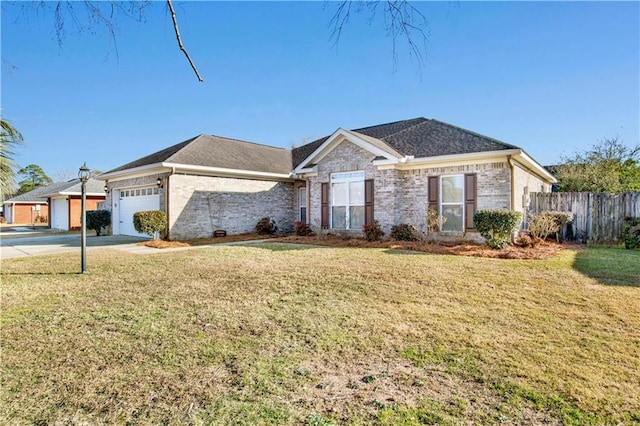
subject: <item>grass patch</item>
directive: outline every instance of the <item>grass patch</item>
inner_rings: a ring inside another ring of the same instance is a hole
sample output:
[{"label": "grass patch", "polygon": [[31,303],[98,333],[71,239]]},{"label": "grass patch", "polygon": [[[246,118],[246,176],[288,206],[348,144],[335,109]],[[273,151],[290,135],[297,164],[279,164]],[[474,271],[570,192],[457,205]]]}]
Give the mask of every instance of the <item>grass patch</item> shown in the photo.
[{"label": "grass patch", "polygon": [[574,264],[574,268],[580,272],[602,283],[612,285],[620,285],[640,287],[640,250],[626,250],[621,248],[600,247],[596,246],[586,250],[580,250],[577,254]]},{"label": "grass patch", "polygon": [[[133,256],[107,248],[93,251],[88,258],[88,275],[75,274],[77,259],[62,255],[3,260],[0,329],[2,337],[0,423],[93,423],[298,424],[403,424],[518,423],[601,424],[632,423],[640,420],[640,313],[635,276],[616,274],[617,286],[603,285],[597,274],[598,264],[611,265],[608,249],[566,250],[548,260],[511,260],[403,252],[381,248],[296,247],[275,242]],[[590,252],[588,274],[577,267],[585,252]]]}]

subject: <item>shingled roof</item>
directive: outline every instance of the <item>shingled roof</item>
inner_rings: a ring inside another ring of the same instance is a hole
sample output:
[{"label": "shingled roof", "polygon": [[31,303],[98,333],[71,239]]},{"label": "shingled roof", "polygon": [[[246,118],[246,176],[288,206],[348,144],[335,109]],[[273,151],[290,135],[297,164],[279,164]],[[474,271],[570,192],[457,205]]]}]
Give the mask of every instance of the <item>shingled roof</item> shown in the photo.
[{"label": "shingled roof", "polygon": [[[81,180],[78,178],[63,182],[59,182],[46,186],[40,195],[44,197],[49,197],[59,195],[81,195]],[[98,180],[94,178],[90,178],[86,184],[86,193],[93,195],[97,194],[102,195],[104,194],[104,182]]]},{"label": "shingled roof", "polygon": [[[61,194],[81,195],[81,184],[80,179],[76,178],[68,181],[55,182],[46,186],[39,187],[31,191],[13,197],[4,201],[4,203],[30,203],[34,202],[39,203],[45,203],[49,197]],[[86,187],[86,193],[94,195],[97,194],[104,194],[104,182],[99,181],[94,178],[90,178],[87,182]]]},{"label": "shingled roof", "polygon": [[27,192],[20,194],[8,199],[4,200],[3,203],[46,203],[46,197],[41,196],[46,192],[48,186],[44,187],[39,187]]},{"label": "shingled roof", "polygon": [[[352,130],[352,131],[376,138],[386,143],[392,148],[406,156],[413,156],[417,158],[504,150],[517,149],[518,147],[497,140],[441,121],[421,117],[412,119],[389,123]],[[330,136],[326,136],[310,143],[294,149],[292,154],[295,168],[325,142]]]},{"label": "shingled roof", "polygon": [[154,164],[167,163],[218,168],[264,172],[268,173],[287,174],[291,173],[291,150],[211,135],[202,134],[185,141],[121,166],[105,173],[110,173]]}]

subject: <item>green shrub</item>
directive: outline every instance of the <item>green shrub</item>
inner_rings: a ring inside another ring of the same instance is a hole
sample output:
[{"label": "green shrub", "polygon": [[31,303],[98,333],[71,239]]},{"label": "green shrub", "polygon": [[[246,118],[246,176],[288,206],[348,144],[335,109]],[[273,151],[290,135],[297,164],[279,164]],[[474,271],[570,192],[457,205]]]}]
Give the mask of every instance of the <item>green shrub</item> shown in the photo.
[{"label": "green shrub", "polygon": [[263,217],[257,222],[255,229],[257,233],[261,235],[274,234],[277,232],[278,228],[274,220],[269,217]]},{"label": "green shrub", "polygon": [[396,225],[392,226],[390,236],[396,240],[401,241],[414,241],[419,240],[418,232],[414,226],[407,224]]},{"label": "green shrub", "polygon": [[134,213],[133,220],[136,231],[142,233],[152,236],[155,239],[165,231],[167,224],[167,216],[165,211],[155,210],[150,211],[142,211]]},{"label": "green shrub", "polygon": [[474,215],[474,225],[480,234],[485,238],[488,245],[493,249],[501,249],[510,243],[511,234],[516,228],[522,217],[522,213],[503,209],[486,209],[477,211]]},{"label": "green shrub", "polygon": [[97,210],[93,211],[86,211],[86,228],[91,229],[96,231],[96,236],[101,236],[101,230],[112,224],[111,223],[111,212],[107,210]]},{"label": "green shrub", "polygon": [[624,220],[622,231],[622,238],[624,242],[626,249],[640,249],[640,218],[631,218],[629,217]]},{"label": "green shrub", "polygon": [[376,241],[381,240],[385,233],[380,226],[378,221],[374,220],[373,224],[365,224],[363,227],[363,232],[364,236],[367,241]]},{"label": "green shrub", "polygon": [[543,240],[553,236],[558,242],[562,242],[564,239],[564,232],[566,225],[573,221],[574,216],[572,212],[552,211],[544,211],[544,212],[533,214],[530,219],[528,225],[528,230],[532,238]]},{"label": "green shrub", "polygon": [[305,223],[300,221],[296,221],[295,223],[294,221],[294,234],[298,236],[308,236],[313,235],[313,232],[308,224]]}]

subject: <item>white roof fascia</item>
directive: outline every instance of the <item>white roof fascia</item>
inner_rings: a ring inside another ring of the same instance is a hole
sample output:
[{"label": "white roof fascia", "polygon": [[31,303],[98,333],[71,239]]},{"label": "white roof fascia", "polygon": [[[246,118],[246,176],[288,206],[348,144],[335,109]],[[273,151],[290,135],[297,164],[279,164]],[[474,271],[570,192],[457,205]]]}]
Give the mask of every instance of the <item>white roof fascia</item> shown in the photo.
[{"label": "white roof fascia", "polygon": [[[56,196],[70,196],[81,195],[81,192],[69,191],[63,191],[58,193],[48,194],[46,195],[47,199],[49,197],[53,198]],[[105,196],[105,192],[99,193],[85,192],[87,196]]]},{"label": "white roof fascia", "polygon": [[164,163],[154,163],[154,164],[142,166],[137,167],[113,172],[106,172],[94,177],[95,179],[100,180],[107,180],[116,181],[120,180],[146,176],[153,174],[162,173],[169,171],[163,167]]},{"label": "white roof fascia", "polygon": [[36,200],[28,201],[6,201],[1,204],[5,205],[4,204],[10,205],[21,204],[47,204],[48,202],[46,199],[41,201]]},{"label": "white roof fascia", "polygon": [[174,163],[162,163],[162,166],[170,168],[177,173],[181,173],[196,172],[205,174],[209,174],[213,176],[223,176],[245,178],[259,178],[271,180],[294,180],[289,173],[276,173],[257,171],[224,168],[203,166],[197,166]]},{"label": "white roof fascia", "polygon": [[406,161],[402,161],[395,163],[386,164],[380,160],[379,168],[384,169],[395,168],[403,170],[407,170],[426,167],[450,166],[454,165],[469,164],[480,162],[488,162],[495,160],[506,161],[506,156],[519,154],[522,151],[519,149],[513,149],[509,150],[503,150],[495,151],[460,154],[444,155],[431,157],[407,158]]},{"label": "white roof fascia", "polygon": [[[307,164],[316,163],[323,158],[341,142],[340,136],[341,137],[358,146],[378,156],[395,156],[398,154],[389,147],[389,150],[384,150],[377,145],[381,144],[389,146],[383,142],[374,138],[365,137],[366,139],[362,137],[356,132],[352,132],[342,128],[338,128],[328,139],[301,163],[296,168],[293,172],[297,174],[304,169]],[[365,140],[368,139],[373,139],[380,142],[378,144],[374,144],[372,140]]]}]

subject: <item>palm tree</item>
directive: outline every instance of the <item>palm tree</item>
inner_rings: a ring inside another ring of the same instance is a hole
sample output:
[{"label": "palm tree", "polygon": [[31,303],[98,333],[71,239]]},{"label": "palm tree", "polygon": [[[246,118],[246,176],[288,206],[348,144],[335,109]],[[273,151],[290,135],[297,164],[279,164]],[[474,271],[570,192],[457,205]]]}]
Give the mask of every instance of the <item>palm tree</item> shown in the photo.
[{"label": "palm tree", "polygon": [[0,118],[0,125],[1,129],[0,138],[0,201],[3,201],[8,194],[12,193],[15,187],[15,169],[17,165],[13,157],[15,153],[16,146],[23,143],[23,136],[12,124],[5,120]]}]

